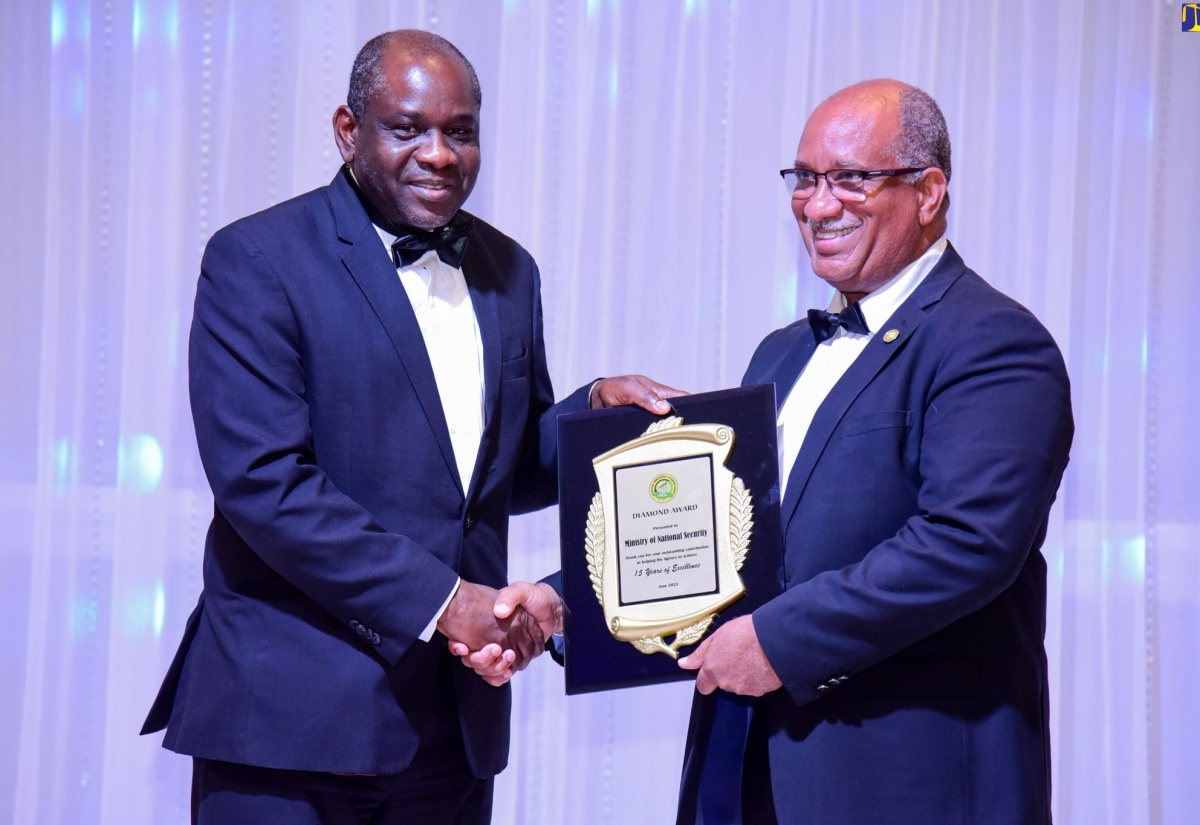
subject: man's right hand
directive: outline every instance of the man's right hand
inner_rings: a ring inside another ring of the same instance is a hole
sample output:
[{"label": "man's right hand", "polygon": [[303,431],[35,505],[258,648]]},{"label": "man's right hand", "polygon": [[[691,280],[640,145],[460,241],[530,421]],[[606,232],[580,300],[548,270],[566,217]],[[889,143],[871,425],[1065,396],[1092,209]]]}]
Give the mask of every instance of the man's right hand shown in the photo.
[{"label": "man's right hand", "polygon": [[451,641],[451,649],[460,644],[473,652],[491,648],[500,651],[500,656],[505,658],[512,671],[521,670],[543,651],[546,637],[535,617],[524,610],[510,610],[500,617],[494,610],[499,593],[494,588],[463,581],[437,623],[437,629]]},{"label": "man's right hand", "polygon": [[[500,590],[494,602],[493,614],[500,622],[510,621],[523,614],[535,621],[543,640],[548,640],[552,634],[561,632],[563,623],[562,599],[553,588],[544,583],[515,582]],[[452,637],[448,647],[453,654],[462,658],[464,665],[471,668],[483,679],[494,686],[502,685],[526,665],[518,661],[516,652],[496,644],[474,647]]]},{"label": "man's right hand", "polygon": [[499,619],[505,619],[512,615],[519,608],[528,613],[538,624],[545,640],[549,640],[551,635],[563,632],[563,605],[561,597],[549,584],[542,582],[535,584],[520,581],[509,584],[498,592],[493,609],[494,615]]}]

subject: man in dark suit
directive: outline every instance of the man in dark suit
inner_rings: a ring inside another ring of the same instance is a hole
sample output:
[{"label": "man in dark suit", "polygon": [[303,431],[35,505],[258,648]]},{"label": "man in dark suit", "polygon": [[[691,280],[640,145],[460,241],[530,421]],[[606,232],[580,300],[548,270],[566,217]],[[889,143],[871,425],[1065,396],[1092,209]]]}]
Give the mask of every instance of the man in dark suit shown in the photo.
[{"label": "man in dark suit", "polygon": [[839,91],[814,110],[802,134],[794,168],[782,172],[815,273],[837,289],[831,306],[766,337],[751,360],[744,384],[775,383],[778,391],[786,591],[753,613],[722,626],[679,664],[698,673],[681,789],[679,823],[1042,823],[1051,821],[1046,652],[1046,564],[1039,550],[1073,435],[1067,374],[1055,341],[1031,314],[971,271],[944,238],[951,149],[942,113],[927,94],[896,81],[870,81]]},{"label": "man in dark suit", "polygon": [[449,42],[429,33],[399,30],[364,45],[352,70],[348,99],[333,115],[335,138],[345,164],[330,185],[236,222],[213,235],[203,258],[190,343],[190,388],[199,449],[216,501],[204,555],[204,589],[143,732],[167,729],[164,746],[194,757],[193,820],[202,823],[480,823],[490,820],[492,778],[508,760],[510,694],[452,663],[445,638],[501,647],[514,671],[542,650],[544,634],[523,610],[501,622],[492,615],[496,589],[506,583],[508,517],[555,501],[555,413],[632,402],[663,413],[672,390],[637,376],[603,380],[554,406],[543,346],[538,270],[527,251],[489,225],[460,210],[479,172],[479,83],[469,63]]}]

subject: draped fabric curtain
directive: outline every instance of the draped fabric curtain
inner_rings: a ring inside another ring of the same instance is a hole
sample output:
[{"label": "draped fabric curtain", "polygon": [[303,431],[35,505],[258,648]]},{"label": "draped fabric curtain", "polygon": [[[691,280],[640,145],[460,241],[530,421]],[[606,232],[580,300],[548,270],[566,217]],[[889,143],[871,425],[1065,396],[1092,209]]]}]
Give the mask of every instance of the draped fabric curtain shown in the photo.
[{"label": "draped fabric curtain", "polygon": [[[186,341],[200,253],[209,235],[227,222],[329,181],[340,165],[329,125],[359,45],[389,27],[422,27],[447,36],[475,63],[483,85],[483,175],[467,207],[521,241],[541,264],[550,368],[560,395],[599,375],[638,371],[693,392],[735,385],[758,340],[830,295],[810,269],[776,171],[791,164],[806,114],[831,91],[864,78],[892,76],[928,89],[944,108],[955,147],[949,236],[972,268],[1036,312],[1060,342],[1072,376],[1078,432],[1047,540],[1055,812],[1058,823],[1184,823],[1200,809],[1200,710],[1193,699],[1200,676],[1200,448],[1190,423],[1200,402],[1200,360],[1187,312],[1200,304],[1194,233],[1200,206],[1200,34],[1180,31],[1181,3],[1156,0],[843,2],[742,0],[426,2],[322,0],[9,0],[0,6],[3,196],[0,219],[0,821],[19,823],[186,823],[191,763],[137,733],[196,599],[211,498],[197,457],[186,395]],[[516,677],[512,761],[497,783],[496,823],[654,823],[671,822],[691,690],[686,683],[565,698],[561,671],[546,658]],[[514,521],[512,576],[537,578],[557,568],[558,528],[554,510]]]}]

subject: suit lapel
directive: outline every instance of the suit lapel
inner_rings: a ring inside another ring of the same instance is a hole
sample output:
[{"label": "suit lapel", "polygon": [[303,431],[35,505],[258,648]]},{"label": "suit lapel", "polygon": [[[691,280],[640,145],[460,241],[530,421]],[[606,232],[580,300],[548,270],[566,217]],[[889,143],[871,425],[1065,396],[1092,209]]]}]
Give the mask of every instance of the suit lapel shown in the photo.
[{"label": "suit lapel", "polygon": [[[895,330],[899,334],[891,342],[884,342],[880,329],[822,402],[806,434],[795,462],[789,471],[785,497],[781,507],[781,518],[785,533],[815,467],[825,451],[834,432],[855,400],[897,354],[927,316],[927,310],[943,296],[946,290],[964,271],[964,264],[952,246],[948,245],[938,263],[912,294],[892,315],[885,324],[887,330]],[[801,340],[812,344],[799,367],[791,373],[793,383],[816,346],[810,330],[805,322]],[[781,369],[780,378],[788,373]],[[784,364],[790,370],[792,365]]]},{"label": "suit lapel", "polygon": [[815,350],[816,344],[809,328],[805,327],[804,331],[794,343],[774,374],[772,379],[776,385],[776,411],[778,415],[791,388],[794,384]]},{"label": "suit lapel", "polygon": [[339,237],[347,246],[342,261],[370,304],[390,339],[421,405],[447,466],[461,493],[462,489],[447,424],[432,367],[420,328],[406,293],[374,227],[349,183],[340,172],[330,186],[330,195]]},{"label": "suit lapel", "polygon": [[483,475],[481,465],[489,452],[489,445],[493,435],[494,413],[499,391],[502,347],[497,278],[498,271],[490,257],[483,248],[477,235],[471,242],[463,261],[463,270],[480,332],[483,352],[484,396],[483,414],[484,418],[479,449],[477,454],[468,501],[480,484]]}]

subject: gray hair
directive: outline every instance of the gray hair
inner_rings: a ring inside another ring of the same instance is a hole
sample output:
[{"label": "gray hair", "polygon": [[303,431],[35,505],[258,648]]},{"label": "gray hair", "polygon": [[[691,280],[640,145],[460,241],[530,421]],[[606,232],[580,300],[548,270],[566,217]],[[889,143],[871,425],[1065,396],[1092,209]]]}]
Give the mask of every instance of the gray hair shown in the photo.
[{"label": "gray hair", "polygon": [[[895,151],[899,162],[906,167],[936,167],[943,172],[948,184],[951,177],[951,143],[945,119],[938,105],[930,95],[920,89],[909,86],[900,91],[899,102],[901,125],[901,135]],[[938,215],[944,216],[949,206],[948,190]]]},{"label": "gray hair", "polygon": [[435,34],[419,30],[397,30],[381,34],[368,41],[359,52],[352,67],[347,96],[347,105],[357,120],[363,120],[368,101],[385,89],[387,80],[381,68],[383,55],[394,42],[403,41],[409,52],[417,56],[423,56],[438,52],[456,57],[467,69],[477,107],[482,105],[481,87],[476,73],[470,61],[449,41]]}]

